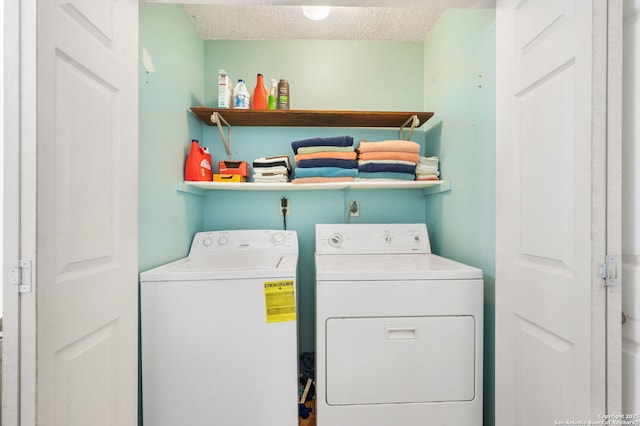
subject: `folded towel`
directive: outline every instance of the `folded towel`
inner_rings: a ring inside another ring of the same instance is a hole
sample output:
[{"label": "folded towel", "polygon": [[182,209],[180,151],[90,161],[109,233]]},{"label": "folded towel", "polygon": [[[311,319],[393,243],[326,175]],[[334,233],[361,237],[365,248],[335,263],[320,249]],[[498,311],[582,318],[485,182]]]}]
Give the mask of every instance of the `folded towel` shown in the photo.
[{"label": "folded towel", "polygon": [[296,178],[291,182],[295,184],[314,183],[340,182],[347,182],[354,181],[354,177],[308,177],[304,178]]},{"label": "folded towel", "polygon": [[416,175],[407,173],[383,172],[359,172],[355,180],[375,179],[394,180],[414,180]]},{"label": "folded towel", "polygon": [[437,156],[425,157],[421,156],[418,163],[416,167],[416,180],[438,180],[440,175],[439,168],[439,159]]},{"label": "folded towel", "polygon": [[431,172],[438,171],[438,167],[436,166],[427,166],[423,164],[418,163],[416,167],[416,171]]},{"label": "folded towel", "polygon": [[358,167],[358,163],[355,159],[351,160],[328,158],[318,158],[314,159],[301,160],[297,162],[297,166],[302,168],[317,167],[328,167],[351,168],[355,169]]},{"label": "folded towel", "polygon": [[394,164],[382,164],[368,163],[370,164],[358,165],[358,172],[393,172],[402,173],[415,174],[416,165]]},{"label": "folded towel", "polygon": [[304,154],[298,154],[294,156],[296,164],[301,160],[315,159],[322,158],[328,158],[350,160],[356,160],[357,156],[356,151],[346,152],[330,152],[325,151],[321,152],[312,153]]},{"label": "folded towel", "polygon": [[436,177],[440,176],[440,172],[439,171],[431,172],[420,172],[416,171],[415,175],[419,177],[426,176],[436,176]]},{"label": "folded towel", "polygon": [[390,140],[375,142],[370,142],[365,140],[361,140],[357,149],[361,153],[367,152],[394,151],[417,153],[420,153],[420,145],[416,142],[401,140]]},{"label": "folded towel", "polygon": [[265,174],[254,174],[253,177],[253,181],[256,182],[265,182],[269,183],[276,182],[288,182],[289,180],[287,176],[288,175],[278,174],[269,175]]},{"label": "folded towel", "polygon": [[420,159],[419,163],[421,164],[430,165],[435,165],[437,166],[439,162],[439,158],[437,156],[425,157],[421,156]]},{"label": "folded towel", "polygon": [[290,169],[284,166],[262,167],[258,167],[254,166],[253,169],[254,173],[266,174],[279,173],[288,174],[290,171]]},{"label": "folded towel", "polygon": [[332,167],[316,167],[312,168],[295,168],[294,173],[295,178],[312,177],[316,176],[319,177],[342,177],[349,176],[354,177],[358,174],[357,169],[353,168],[353,169],[342,168]]},{"label": "folded towel", "polygon": [[357,165],[374,164],[401,164],[413,166],[416,166],[416,163],[410,161],[396,160],[359,160]]},{"label": "folded towel", "polygon": [[353,152],[355,147],[351,146],[313,146],[303,147],[305,146],[297,148],[297,154],[306,154],[318,152],[322,151],[331,152]]},{"label": "folded towel", "polygon": [[419,154],[415,153],[399,152],[366,152],[358,154],[358,159],[363,161],[378,160],[394,160],[409,161],[417,164],[419,160]]},{"label": "folded towel", "polygon": [[320,146],[353,146],[353,137],[346,135],[345,136],[341,136],[325,138],[320,138],[320,137],[301,140],[292,142],[291,144],[294,152],[296,154],[299,147]]},{"label": "folded towel", "polygon": [[252,164],[254,168],[262,166],[274,166],[278,165],[287,167],[291,168],[290,160],[289,156],[285,155],[280,155],[278,156],[270,157],[266,158],[262,157],[254,160]]}]

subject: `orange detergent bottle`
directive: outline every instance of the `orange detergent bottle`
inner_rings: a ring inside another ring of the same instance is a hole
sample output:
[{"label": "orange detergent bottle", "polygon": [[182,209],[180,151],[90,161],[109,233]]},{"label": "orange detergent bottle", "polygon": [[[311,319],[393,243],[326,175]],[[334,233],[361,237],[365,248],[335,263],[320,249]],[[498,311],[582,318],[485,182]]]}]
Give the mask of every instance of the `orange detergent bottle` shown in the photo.
[{"label": "orange detergent bottle", "polygon": [[254,90],[253,95],[252,109],[266,110],[268,106],[268,99],[269,93],[264,85],[263,76],[262,74],[257,74],[257,82]]},{"label": "orange detergent bottle", "polygon": [[212,179],[211,155],[207,153],[204,149],[199,146],[199,140],[193,139],[191,143],[191,148],[185,164],[185,181],[211,181]]}]

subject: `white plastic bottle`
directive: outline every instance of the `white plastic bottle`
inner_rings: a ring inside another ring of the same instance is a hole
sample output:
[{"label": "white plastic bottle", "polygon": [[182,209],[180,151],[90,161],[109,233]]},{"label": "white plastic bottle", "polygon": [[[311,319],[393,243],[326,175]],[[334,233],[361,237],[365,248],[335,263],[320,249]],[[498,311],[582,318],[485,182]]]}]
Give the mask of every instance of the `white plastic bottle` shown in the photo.
[{"label": "white plastic bottle", "polygon": [[239,109],[250,109],[250,94],[243,79],[239,79],[237,84],[234,90],[234,108]]}]

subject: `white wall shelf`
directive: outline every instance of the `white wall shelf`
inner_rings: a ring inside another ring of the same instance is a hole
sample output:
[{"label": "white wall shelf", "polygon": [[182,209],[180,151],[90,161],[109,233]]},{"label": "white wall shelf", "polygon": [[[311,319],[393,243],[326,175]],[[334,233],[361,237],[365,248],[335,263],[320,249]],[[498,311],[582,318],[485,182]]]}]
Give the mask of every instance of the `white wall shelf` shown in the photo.
[{"label": "white wall shelf", "polygon": [[205,195],[202,191],[217,190],[244,191],[298,191],[321,190],[340,190],[349,189],[353,190],[364,189],[422,189],[429,194],[447,191],[451,189],[450,181],[407,181],[377,180],[344,182],[307,183],[299,184],[290,182],[276,183],[258,183],[254,182],[232,183],[228,182],[188,181],[178,183],[177,191],[191,193],[197,195]]}]

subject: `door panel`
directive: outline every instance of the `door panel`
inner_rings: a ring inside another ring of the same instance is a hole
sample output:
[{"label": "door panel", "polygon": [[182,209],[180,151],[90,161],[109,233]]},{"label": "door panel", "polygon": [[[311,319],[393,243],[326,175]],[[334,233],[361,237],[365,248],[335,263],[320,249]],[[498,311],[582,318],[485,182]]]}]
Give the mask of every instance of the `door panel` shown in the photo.
[{"label": "door panel", "polygon": [[606,247],[606,199],[607,97],[607,8],[603,1],[577,5],[575,1],[527,0],[497,2],[497,115],[496,356],[496,424],[506,426],[552,424],[558,420],[586,420],[606,412],[606,288],[597,275],[597,263],[604,258]]},{"label": "door panel", "polygon": [[38,52],[37,225],[36,290],[37,340],[36,415],[40,422],[52,418],[55,425],[131,425],[137,422],[137,78],[137,2],[133,0],[40,0],[38,4]]}]

